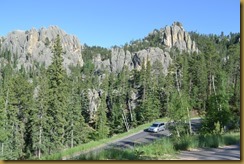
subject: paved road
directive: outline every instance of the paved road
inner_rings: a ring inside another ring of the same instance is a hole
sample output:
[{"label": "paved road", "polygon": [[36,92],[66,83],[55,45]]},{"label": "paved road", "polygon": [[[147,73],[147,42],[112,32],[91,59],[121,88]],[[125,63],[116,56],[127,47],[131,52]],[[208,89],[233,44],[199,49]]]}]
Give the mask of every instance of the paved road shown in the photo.
[{"label": "paved road", "polygon": [[[169,136],[171,131],[167,130],[156,133],[151,132],[147,132],[146,129],[144,130],[139,132],[123,138],[118,140],[101,146],[88,151],[75,154],[73,157],[78,156],[81,154],[84,154],[96,151],[97,152],[98,152],[104,149],[117,148],[132,148],[137,145],[144,144],[152,142],[152,141],[160,138]],[[199,128],[201,124],[200,125],[201,120],[199,119],[193,119],[191,120],[192,130],[195,131]],[[70,157],[64,157],[63,160],[70,159]]]},{"label": "paved road", "polygon": [[132,148],[137,145],[141,144],[145,144],[153,141],[154,140],[158,139],[165,136],[169,135],[169,131],[167,130],[156,133],[148,132],[144,131],[129,137],[108,145],[108,148],[118,147],[121,148]]},{"label": "paved road", "polygon": [[[156,133],[148,132],[145,130],[143,131],[138,133],[133,135],[133,136],[128,137],[118,141],[114,143],[109,144],[108,147],[108,148],[115,147],[127,148],[131,148],[137,145],[141,144],[145,144],[153,141],[154,140],[164,137],[169,136],[171,131],[167,130]],[[199,119],[193,119],[191,120],[192,130],[195,131],[199,128],[201,124],[200,125],[201,120]]]},{"label": "paved road", "polygon": [[191,151],[183,151],[179,154],[178,159],[179,160],[240,160],[240,145],[229,145],[231,146],[226,146],[218,148],[198,149]]}]

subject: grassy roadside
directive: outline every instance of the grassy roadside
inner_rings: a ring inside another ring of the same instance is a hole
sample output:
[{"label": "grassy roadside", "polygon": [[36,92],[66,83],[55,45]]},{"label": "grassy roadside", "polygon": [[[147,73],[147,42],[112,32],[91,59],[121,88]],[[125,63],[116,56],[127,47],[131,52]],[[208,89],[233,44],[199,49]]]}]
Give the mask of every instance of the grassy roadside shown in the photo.
[{"label": "grassy roadside", "polygon": [[67,158],[68,157],[75,156],[81,153],[81,152],[85,152],[91,150],[95,148],[100,147],[108,143],[109,143],[122,139],[131,135],[139,132],[149,127],[153,122],[160,121],[164,122],[168,121],[168,118],[161,118],[163,119],[158,119],[153,121],[139,126],[133,129],[130,129],[128,132],[116,135],[113,136],[113,137],[101,140],[88,142],[79,146],[68,149],[61,152],[56,153],[51,155],[45,156],[42,157],[41,160],[59,160],[65,157]]},{"label": "grassy roadside", "polygon": [[155,160],[170,159],[174,159],[179,151],[184,150],[189,150],[197,148],[216,148],[220,146],[236,144],[240,143],[240,133],[228,133],[230,134],[218,135],[213,135],[201,136],[197,135],[193,136],[187,136],[180,138],[164,138],[157,140],[150,144],[138,146],[133,149],[109,149],[105,151],[102,151],[98,153],[90,153],[74,159],[79,160]]}]

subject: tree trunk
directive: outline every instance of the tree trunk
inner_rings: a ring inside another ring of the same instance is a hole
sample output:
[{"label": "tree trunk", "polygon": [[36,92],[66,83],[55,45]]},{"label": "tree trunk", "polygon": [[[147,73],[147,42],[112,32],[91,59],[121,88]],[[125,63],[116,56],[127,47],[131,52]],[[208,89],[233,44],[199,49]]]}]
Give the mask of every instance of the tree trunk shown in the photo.
[{"label": "tree trunk", "polygon": [[180,96],[181,96],[180,93],[180,86],[178,78],[178,76],[177,72],[178,72],[177,70],[175,74],[176,80],[177,90]]},{"label": "tree trunk", "polygon": [[72,125],[71,138],[71,148],[73,148],[73,139],[74,141],[73,136],[73,121],[72,119],[72,123],[71,127]]},{"label": "tree trunk", "polygon": [[212,93],[211,78],[211,73],[209,76],[209,95],[213,94]]},{"label": "tree trunk", "polygon": [[[180,85],[179,80],[177,75],[177,71],[176,73],[176,78],[177,90],[179,94],[179,95],[181,99]],[[190,134],[192,134],[192,130],[190,118],[189,109],[187,106],[188,121],[189,126],[189,130]],[[177,136],[180,137],[180,136],[177,126],[176,128],[177,132]],[[181,102],[182,104],[182,101]],[[185,121],[186,123],[186,120]]]},{"label": "tree trunk", "polygon": [[1,146],[1,154],[3,157],[4,149],[4,143],[2,141]]},{"label": "tree trunk", "polygon": [[190,118],[190,112],[188,106],[187,109],[188,117],[189,131],[191,135],[192,133],[192,128]]},{"label": "tree trunk", "polygon": [[124,111],[121,112],[123,112],[122,115],[123,120],[127,131],[129,131],[129,128],[127,120],[125,114],[124,116]]},{"label": "tree trunk", "polygon": [[[215,96],[217,95],[215,87],[214,79],[214,75],[212,75],[212,80],[213,88]],[[219,104],[218,110],[219,111],[221,111],[221,103],[220,105],[217,100],[217,96],[216,98],[216,104],[218,105]]]},{"label": "tree trunk", "polygon": [[130,102],[129,101],[128,99],[128,104],[130,115],[131,121],[133,121],[133,116]]},{"label": "tree trunk", "polygon": [[5,112],[7,109],[8,104],[9,92],[9,88],[7,91],[7,95],[5,103]]},{"label": "tree trunk", "polygon": [[176,127],[177,137],[180,137],[180,135],[179,131],[177,127],[177,124]]},{"label": "tree trunk", "polygon": [[145,97],[145,91],[146,93],[145,89],[145,85],[144,83],[143,90],[143,101],[144,103],[146,98]]},{"label": "tree trunk", "polygon": [[[42,137],[41,139],[42,131],[42,127],[40,125],[39,130],[39,143],[38,152],[38,156],[39,160],[41,157],[41,153],[40,146],[42,142]],[[42,116],[41,115],[41,117],[42,117]]]},{"label": "tree trunk", "polygon": [[39,147],[38,149],[38,159],[42,158],[41,157],[41,151]]},{"label": "tree trunk", "polygon": [[213,74],[212,77],[212,83],[215,96],[216,96],[216,92],[215,85],[214,80],[215,82],[214,78],[215,78]]}]

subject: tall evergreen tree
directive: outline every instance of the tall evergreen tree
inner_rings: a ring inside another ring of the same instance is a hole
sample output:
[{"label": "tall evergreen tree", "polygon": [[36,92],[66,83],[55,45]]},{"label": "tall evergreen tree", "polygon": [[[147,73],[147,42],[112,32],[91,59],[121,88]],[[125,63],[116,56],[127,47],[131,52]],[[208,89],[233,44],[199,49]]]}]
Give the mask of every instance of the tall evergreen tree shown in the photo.
[{"label": "tall evergreen tree", "polygon": [[33,101],[33,88],[31,84],[20,74],[18,74],[14,77],[12,77],[8,83],[7,97],[6,101],[8,101],[7,105],[6,105],[8,121],[7,124],[7,128],[10,129],[9,134],[9,138],[8,147],[11,150],[9,156],[10,159],[20,159],[25,158],[26,154],[26,147],[30,141],[30,138],[28,138],[29,134],[29,128],[28,124],[30,117],[30,113],[32,109]]},{"label": "tall evergreen tree", "polygon": [[66,137],[66,142],[69,147],[73,147],[86,142],[89,140],[89,136],[90,130],[85,122],[85,120],[82,114],[82,109],[81,90],[81,85],[80,87],[81,82],[80,73],[78,67],[75,71],[74,69],[69,79],[69,100],[67,120],[68,122],[66,129],[67,130]]},{"label": "tall evergreen tree", "polygon": [[36,93],[35,98],[35,105],[31,113],[31,122],[30,120],[31,128],[31,138],[32,142],[31,149],[33,155],[39,159],[41,158],[42,154],[44,154],[48,151],[47,147],[48,148],[50,143],[49,136],[49,130],[52,125],[48,124],[48,118],[47,113],[48,109],[49,93],[48,80],[46,74],[46,72],[43,72],[43,75],[38,78],[38,81],[37,86],[35,90]]},{"label": "tall evergreen tree", "polygon": [[97,139],[102,139],[107,138],[109,133],[109,129],[107,117],[107,106],[106,101],[108,86],[108,78],[107,74],[106,74],[102,84],[101,86],[102,90],[100,90],[99,94],[100,100],[98,109],[96,113],[96,125],[97,135]]},{"label": "tall evergreen tree", "polygon": [[65,77],[66,75],[62,65],[63,61],[63,51],[59,35],[58,34],[54,44],[52,62],[48,69],[49,85],[49,94],[50,98],[49,98],[47,115],[49,124],[51,125],[49,130],[50,136],[49,136],[51,144],[49,148],[50,153],[57,150],[61,150],[64,146],[65,136],[65,127],[67,124],[66,118],[67,112],[67,87],[65,83]]},{"label": "tall evergreen tree", "polygon": [[4,95],[2,85],[0,85],[0,158],[4,158],[5,154],[6,154],[5,149],[5,144],[8,137],[8,130],[6,125],[8,120],[7,117],[7,111],[6,107],[7,103],[6,105],[7,98],[5,99],[4,100]]}]

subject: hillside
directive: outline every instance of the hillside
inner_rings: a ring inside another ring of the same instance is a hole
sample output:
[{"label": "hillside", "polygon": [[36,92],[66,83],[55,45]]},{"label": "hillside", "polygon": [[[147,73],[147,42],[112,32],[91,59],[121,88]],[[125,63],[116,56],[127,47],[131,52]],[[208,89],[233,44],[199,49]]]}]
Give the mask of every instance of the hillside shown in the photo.
[{"label": "hillside", "polygon": [[51,26],[47,28],[35,29],[24,31],[14,31],[0,38],[0,144],[1,150],[0,159],[25,159],[34,158],[39,159],[45,155],[51,154],[86,143],[90,141],[104,139],[123,132],[128,131],[132,128],[159,118],[167,117],[177,123],[174,132],[175,137],[191,133],[190,128],[183,126],[183,122],[189,121],[190,113],[194,111],[201,115],[205,115],[206,119],[203,123],[202,133],[222,133],[222,129],[228,127],[229,130],[238,128],[240,117],[240,33],[232,33],[225,35],[206,35],[185,31],[181,22],[175,22],[170,26],[159,29],[155,29],[144,38],[133,41],[122,46],[114,46],[109,49],[97,46],[81,45],[77,37],[68,34],[56,26]]}]

